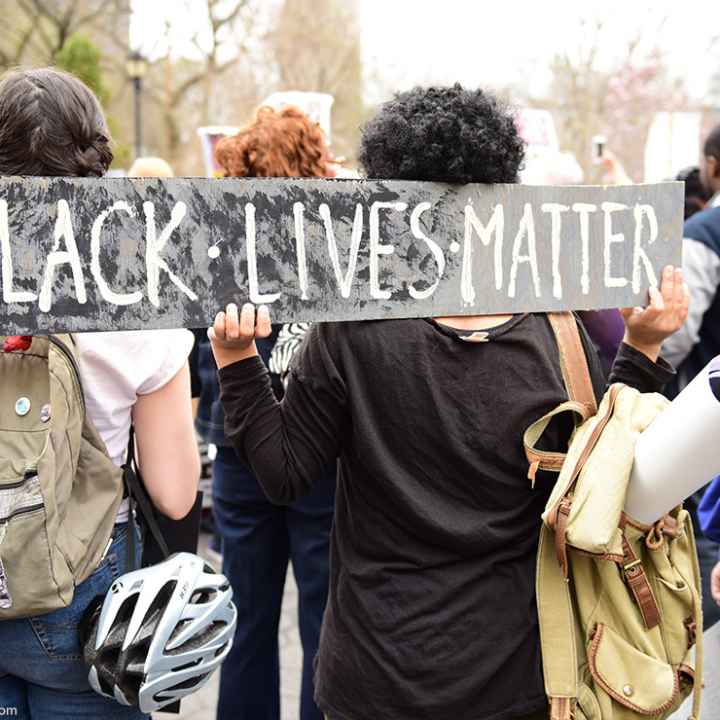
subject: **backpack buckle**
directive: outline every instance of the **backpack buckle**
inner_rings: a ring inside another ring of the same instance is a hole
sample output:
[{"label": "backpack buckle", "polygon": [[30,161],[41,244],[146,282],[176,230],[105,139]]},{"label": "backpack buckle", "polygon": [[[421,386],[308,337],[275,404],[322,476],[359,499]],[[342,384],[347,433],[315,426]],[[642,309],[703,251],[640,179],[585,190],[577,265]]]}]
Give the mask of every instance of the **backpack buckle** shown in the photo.
[{"label": "backpack buckle", "polygon": [[624,565],[623,566],[623,570],[626,572],[641,564],[641,560],[640,559],[636,559]]}]

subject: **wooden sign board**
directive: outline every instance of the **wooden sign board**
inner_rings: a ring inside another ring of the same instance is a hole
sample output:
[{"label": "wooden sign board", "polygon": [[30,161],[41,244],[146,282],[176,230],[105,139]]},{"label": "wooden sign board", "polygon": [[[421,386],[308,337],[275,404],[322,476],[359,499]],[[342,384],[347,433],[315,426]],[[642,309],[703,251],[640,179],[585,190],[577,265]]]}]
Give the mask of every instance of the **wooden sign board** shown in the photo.
[{"label": "wooden sign board", "polygon": [[683,185],[677,182],[617,187],[540,187],[517,185],[457,185],[396,181],[272,179],[134,179],[0,178],[0,323],[3,335],[206,326],[228,301],[269,304],[274,321],[331,321],[604,308],[643,304],[663,265],[681,261]]}]

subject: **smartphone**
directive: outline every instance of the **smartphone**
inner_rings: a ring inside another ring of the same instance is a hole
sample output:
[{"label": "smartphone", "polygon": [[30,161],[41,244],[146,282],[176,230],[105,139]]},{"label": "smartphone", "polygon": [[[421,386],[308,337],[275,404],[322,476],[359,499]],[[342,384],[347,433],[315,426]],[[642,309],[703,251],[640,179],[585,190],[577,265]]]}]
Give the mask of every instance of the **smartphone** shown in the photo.
[{"label": "smartphone", "polygon": [[604,149],[607,143],[607,138],[603,135],[596,135],[592,138],[593,154],[593,159],[598,160],[603,159]]}]

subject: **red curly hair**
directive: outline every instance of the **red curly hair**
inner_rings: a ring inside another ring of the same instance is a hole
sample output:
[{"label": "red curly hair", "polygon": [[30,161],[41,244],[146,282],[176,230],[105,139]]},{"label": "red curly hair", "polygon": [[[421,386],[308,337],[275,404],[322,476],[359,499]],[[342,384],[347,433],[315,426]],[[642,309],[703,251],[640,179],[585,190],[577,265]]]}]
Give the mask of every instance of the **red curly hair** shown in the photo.
[{"label": "red curly hair", "polygon": [[326,177],[334,175],[330,166],[330,153],[323,133],[319,126],[297,108],[287,107],[277,112],[271,107],[263,106],[258,109],[252,122],[235,135],[218,141],[215,151],[215,158],[227,177]]}]

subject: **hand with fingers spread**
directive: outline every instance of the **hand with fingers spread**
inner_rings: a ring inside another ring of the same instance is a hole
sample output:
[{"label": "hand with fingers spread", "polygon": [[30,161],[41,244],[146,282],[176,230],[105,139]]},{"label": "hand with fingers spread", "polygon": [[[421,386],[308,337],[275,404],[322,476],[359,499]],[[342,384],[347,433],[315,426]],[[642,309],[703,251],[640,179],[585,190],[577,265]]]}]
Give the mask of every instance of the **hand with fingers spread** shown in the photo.
[{"label": "hand with fingers spread", "polygon": [[666,266],[663,271],[660,289],[650,288],[650,304],[645,308],[626,308],[621,310],[626,328],[624,342],[647,356],[653,361],[657,360],[662,343],[683,326],[688,314],[689,297],[688,286],[684,283],[682,269]]},{"label": "hand with fingers spread", "polygon": [[263,305],[256,310],[252,303],[245,303],[240,312],[234,303],[229,303],[225,310],[218,313],[215,318],[213,326],[207,331],[218,368],[258,355],[255,343],[255,338],[268,337],[271,333],[270,315],[267,306]]}]

